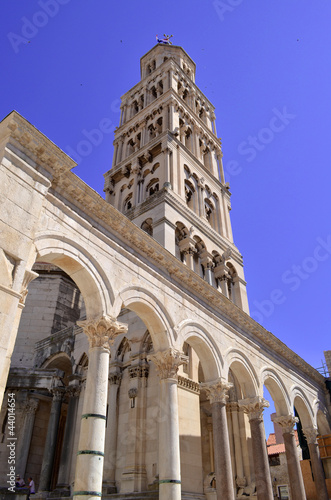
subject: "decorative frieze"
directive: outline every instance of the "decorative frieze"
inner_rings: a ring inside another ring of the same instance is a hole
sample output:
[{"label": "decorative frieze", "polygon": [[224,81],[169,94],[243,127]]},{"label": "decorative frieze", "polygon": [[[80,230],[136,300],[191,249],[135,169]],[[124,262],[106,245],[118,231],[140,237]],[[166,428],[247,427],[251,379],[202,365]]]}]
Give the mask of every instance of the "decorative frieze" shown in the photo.
[{"label": "decorative frieze", "polygon": [[109,316],[104,316],[100,318],[82,321],[77,322],[78,326],[82,327],[89,340],[90,348],[101,347],[109,351],[110,351],[110,346],[114,343],[115,337],[123,333],[127,333],[128,325],[118,322],[116,319]]}]

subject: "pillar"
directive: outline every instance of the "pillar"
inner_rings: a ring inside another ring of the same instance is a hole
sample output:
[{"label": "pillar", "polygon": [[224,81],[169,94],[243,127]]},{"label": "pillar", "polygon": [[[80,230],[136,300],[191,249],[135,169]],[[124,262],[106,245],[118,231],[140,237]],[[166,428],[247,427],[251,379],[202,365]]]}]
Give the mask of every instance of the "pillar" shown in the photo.
[{"label": "pillar", "polygon": [[239,401],[239,405],[243,408],[244,412],[248,415],[251,431],[251,439],[255,477],[257,496],[257,500],[273,500],[274,498],[268,460],[263,419],[263,411],[265,407],[269,407],[269,403],[263,398],[258,396],[254,398],[249,398]]},{"label": "pillar", "polygon": [[238,488],[243,488],[247,484],[244,472],[242,452],[241,446],[241,442],[239,422],[238,414],[239,410],[238,403],[234,402],[228,403],[228,408],[230,412],[232,422],[232,426],[234,443],[234,450],[236,469],[236,484]]},{"label": "pillar", "polygon": [[187,357],[171,347],[170,349],[152,354],[147,358],[155,364],[157,373],[160,379],[160,405],[159,424],[159,500],[181,500],[181,495],[180,451],[179,444],[178,396],[177,389],[178,378],[177,374],[179,366],[187,361]]},{"label": "pillar", "polygon": [[326,484],[324,471],[318,448],[317,437],[318,433],[317,429],[313,427],[303,428],[303,432],[307,440],[309,450],[312,469],[315,485],[316,493],[319,500],[329,500],[329,497]]},{"label": "pillar", "polygon": [[71,456],[75,432],[75,425],[80,391],[81,387],[75,377],[73,380],[73,384],[69,385],[66,390],[69,400],[63,442],[61,453],[59,471],[56,490],[69,490],[70,478],[70,470]]},{"label": "pillar", "polygon": [[284,441],[287,463],[288,473],[291,491],[291,500],[306,500],[306,496],[302,474],[298,456],[297,447],[294,434],[294,426],[299,419],[290,414],[286,416],[273,416],[272,421],[276,423],[281,427]]},{"label": "pillar", "polygon": [[201,384],[201,388],[205,390],[210,401],[212,409],[213,439],[214,441],[214,459],[215,467],[217,500],[235,500],[235,495],[233,481],[233,476],[231,462],[231,458],[228,428],[227,423],[226,404],[228,397],[227,393],[233,384],[221,379],[219,379],[213,382]]},{"label": "pillar", "polygon": [[52,476],[54,460],[56,448],[57,438],[59,419],[60,419],[62,402],[64,392],[64,388],[57,387],[52,390],[53,396],[49,421],[48,424],[47,433],[42,464],[40,477],[39,492],[45,491],[49,491]]},{"label": "pillar", "polygon": [[16,464],[16,470],[19,475],[24,478],[25,474],[29,450],[30,450],[30,447],[36,412],[38,407],[39,401],[35,399],[31,399],[29,398],[25,404],[23,411],[25,416],[23,424],[20,430],[19,441],[16,450],[17,461]]},{"label": "pillar", "polygon": [[110,316],[104,316],[99,319],[81,321],[76,324],[82,327],[89,340],[89,361],[85,393],[76,464],[75,482],[73,496],[77,500],[97,499],[102,496],[102,485],[104,458],[105,432],[108,385],[109,359],[110,347],[117,335],[127,332],[127,326],[118,322]]},{"label": "pillar", "polygon": [[122,376],[118,367],[111,365],[109,377],[109,394],[108,399],[109,403],[108,410],[108,416],[106,434],[105,454],[104,475],[104,486],[106,494],[116,493],[117,492],[115,480],[116,464],[117,435],[118,425],[117,396],[121,381]]}]

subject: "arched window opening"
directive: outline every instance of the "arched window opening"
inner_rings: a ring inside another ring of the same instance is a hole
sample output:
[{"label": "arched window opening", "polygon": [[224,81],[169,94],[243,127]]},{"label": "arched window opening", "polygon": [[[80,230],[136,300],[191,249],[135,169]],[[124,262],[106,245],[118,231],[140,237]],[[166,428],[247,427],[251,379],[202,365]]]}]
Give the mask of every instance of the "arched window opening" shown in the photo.
[{"label": "arched window opening", "polygon": [[131,209],[133,205],[132,204],[132,193],[130,193],[126,198],[124,202],[124,212],[125,212]]},{"label": "arched window opening", "polygon": [[161,95],[163,94],[163,84],[162,80],[160,80],[157,85],[157,90],[160,96]]},{"label": "arched window opening", "polygon": [[234,279],[237,275],[236,271],[233,265],[229,262],[225,265],[228,269],[228,278],[227,282],[228,292],[228,298],[234,303],[236,303],[235,284]]},{"label": "arched window opening", "polygon": [[153,220],[152,218],[148,218],[142,223],[141,228],[142,230],[151,236],[153,236],[153,228],[152,223],[153,225]]},{"label": "arched window opening", "polygon": [[147,184],[146,190],[149,196],[151,196],[155,193],[159,191],[159,179],[157,178],[153,179]]},{"label": "arched window opening", "polygon": [[194,200],[195,196],[195,191],[194,187],[190,181],[186,180],[185,181],[185,197],[186,203],[189,208],[194,211],[195,209],[195,205]]},{"label": "arched window opening", "polygon": [[153,100],[157,98],[157,91],[155,86],[154,85],[151,89],[150,93],[153,99]]},{"label": "arched window opening", "polygon": [[158,135],[162,133],[162,129],[163,119],[161,116],[156,122],[155,129],[156,127],[156,135]]},{"label": "arched window opening", "polygon": [[191,152],[192,150],[192,131],[190,127],[189,126],[186,130],[185,135],[185,145]]},{"label": "arched window opening", "polygon": [[152,168],[151,173],[153,173],[160,167],[160,163],[158,162],[154,164]]},{"label": "arched window opening", "polygon": [[175,254],[178,259],[185,263],[186,261],[185,256],[185,252],[182,248],[180,242],[185,239],[186,239],[189,233],[188,229],[187,228],[183,223],[179,222],[176,223],[175,236]]},{"label": "arched window opening", "polygon": [[139,109],[138,103],[137,100],[135,100],[132,105],[132,116],[133,116],[138,113]]},{"label": "arched window opening", "polygon": [[135,143],[134,143],[133,139],[130,139],[127,144],[127,156],[130,156],[134,151],[134,147]]}]

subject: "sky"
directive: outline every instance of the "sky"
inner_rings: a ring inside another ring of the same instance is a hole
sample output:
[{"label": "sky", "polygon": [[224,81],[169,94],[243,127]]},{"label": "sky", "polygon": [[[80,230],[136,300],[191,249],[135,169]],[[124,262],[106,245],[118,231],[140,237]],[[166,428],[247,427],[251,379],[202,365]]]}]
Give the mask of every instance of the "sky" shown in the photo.
[{"label": "sky", "polygon": [[[110,169],[113,155],[113,129],[119,124],[121,96],[140,80],[140,58],[155,45],[155,35],[172,34],[174,45],[182,46],[197,65],[196,84],[216,108],[217,134],[222,140],[224,170],[232,195],[231,215],[235,242],[243,256],[251,315],[315,368],[322,367],[323,351],[331,349],[330,334],[331,315],[330,292],[331,264],[330,189],[331,75],[330,59],[331,37],[331,1],[284,0],[276,3],[264,0],[169,0],[165,2],[125,0],[121,2],[105,0],[16,0],[2,3],[0,21],[0,39],[2,71],[0,82],[0,120],[15,109],[78,163],[73,172],[103,196],[103,174]],[[90,130],[97,129],[106,118],[110,126],[96,145],[86,143]]]}]

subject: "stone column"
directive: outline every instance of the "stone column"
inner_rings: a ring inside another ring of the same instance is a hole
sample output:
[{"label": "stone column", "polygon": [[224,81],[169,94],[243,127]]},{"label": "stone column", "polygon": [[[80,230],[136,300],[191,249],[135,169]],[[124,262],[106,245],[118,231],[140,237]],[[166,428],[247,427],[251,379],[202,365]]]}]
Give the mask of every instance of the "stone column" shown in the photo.
[{"label": "stone column", "polygon": [[209,285],[213,286],[212,277],[213,258],[214,257],[210,254],[205,250],[200,253],[201,263],[204,269],[205,275],[205,279]]},{"label": "stone column", "polygon": [[170,349],[164,351],[160,351],[148,357],[155,364],[158,375],[160,379],[160,403],[159,426],[159,500],[181,500],[181,495],[180,453],[179,442],[178,398],[177,389],[178,378],[177,374],[179,366],[187,361],[187,357],[170,347]]},{"label": "stone column", "polygon": [[273,416],[272,421],[276,423],[281,427],[284,441],[287,463],[289,479],[291,491],[291,500],[306,500],[306,496],[302,474],[298,456],[296,443],[294,433],[294,426],[298,419],[292,415],[285,416]]},{"label": "stone column", "polygon": [[238,403],[234,402],[230,402],[227,406],[230,412],[232,424],[234,443],[236,470],[236,484],[238,488],[242,488],[242,487],[246,486],[246,479],[244,473],[243,462],[240,433],[239,422],[238,416],[239,408]]},{"label": "stone column", "polygon": [[75,480],[75,490],[72,495],[76,500],[85,499],[96,499],[102,496],[102,485],[106,414],[110,347],[117,335],[127,332],[127,326],[118,322],[110,316],[104,316],[99,319],[81,321],[76,324],[82,327],[89,340],[89,361],[80,433],[77,456]]},{"label": "stone column", "polygon": [[179,241],[179,247],[180,251],[184,253],[186,257],[186,264],[192,271],[194,268],[193,257],[196,252],[196,247],[195,249],[196,242],[188,236],[185,237]]},{"label": "stone column", "polygon": [[268,460],[263,419],[263,411],[265,407],[269,407],[268,401],[261,397],[258,396],[254,398],[249,398],[239,401],[239,405],[243,408],[244,412],[248,415],[251,431],[253,458],[255,477],[257,496],[257,500],[273,500],[274,498]]},{"label": "stone column", "polygon": [[228,500],[235,500],[235,495],[233,481],[233,476],[231,462],[231,458],[228,428],[227,423],[226,404],[228,397],[227,393],[233,384],[221,379],[219,379],[213,382],[201,384],[201,388],[207,392],[207,396],[210,401],[212,409],[213,436],[214,442],[214,455],[217,499]]},{"label": "stone column", "polygon": [[53,394],[50,416],[49,420],[42,464],[40,477],[39,492],[49,491],[52,476],[54,459],[56,447],[58,429],[59,419],[60,419],[62,402],[64,392],[64,388],[57,387],[52,390]]},{"label": "stone column", "polygon": [[39,401],[35,399],[31,399],[29,398],[26,403],[24,409],[22,409],[25,415],[24,421],[22,426],[20,432],[18,443],[16,450],[17,461],[16,464],[16,470],[19,475],[24,478],[26,469],[28,455],[30,447],[36,412],[38,407]]},{"label": "stone column", "polygon": [[80,391],[81,387],[78,381],[74,379],[73,384],[68,386],[66,390],[69,400],[63,442],[61,453],[60,464],[56,490],[69,490],[70,478],[70,471],[71,455],[75,432],[75,425]]},{"label": "stone column", "polygon": [[118,367],[114,367],[110,367],[111,372],[109,375],[109,395],[108,400],[109,402],[106,435],[105,455],[104,474],[104,482],[105,494],[117,493],[115,480],[116,464],[117,435],[118,427],[117,396],[121,381],[122,376]]},{"label": "stone column", "polygon": [[318,500],[329,500],[329,497],[326,484],[324,471],[318,448],[317,437],[318,433],[317,429],[313,427],[305,428],[304,427],[303,432],[307,440],[314,479],[316,492]]}]

